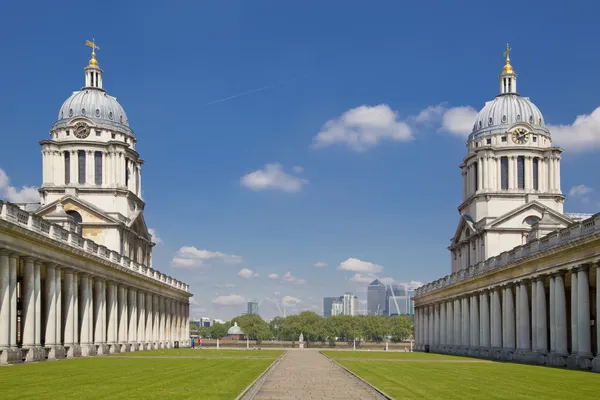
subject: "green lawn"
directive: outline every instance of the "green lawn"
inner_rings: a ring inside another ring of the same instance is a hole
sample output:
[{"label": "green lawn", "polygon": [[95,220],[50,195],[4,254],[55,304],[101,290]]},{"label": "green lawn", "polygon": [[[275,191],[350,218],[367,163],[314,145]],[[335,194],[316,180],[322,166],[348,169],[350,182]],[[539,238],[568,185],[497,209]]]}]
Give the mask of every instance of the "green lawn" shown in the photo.
[{"label": "green lawn", "polygon": [[[600,399],[600,374],[562,369],[518,364],[487,362],[464,362],[465,358],[433,354],[417,353],[331,352],[323,352],[333,358],[356,358],[356,360],[339,360],[338,362],[392,397],[409,400],[416,399],[445,400],[462,399],[524,399],[531,400],[554,399]],[[399,362],[378,360],[376,358],[397,358]],[[458,362],[438,362],[454,359]],[[426,362],[427,358],[433,362]]]},{"label": "green lawn", "polygon": [[280,356],[283,352],[282,350],[234,350],[200,349],[179,348],[181,349],[171,349],[147,351],[120,353],[114,354],[114,356],[137,357],[143,356],[152,357],[167,357],[171,356],[176,357],[247,357],[259,357],[263,358],[267,357],[275,359]]},{"label": "green lawn", "polygon": [[107,357],[94,357],[77,359],[0,367],[0,396],[1,400],[18,399],[182,399],[201,399],[205,400],[222,399],[233,399],[238,395],[272,363],[275,359],[135,359]]}]

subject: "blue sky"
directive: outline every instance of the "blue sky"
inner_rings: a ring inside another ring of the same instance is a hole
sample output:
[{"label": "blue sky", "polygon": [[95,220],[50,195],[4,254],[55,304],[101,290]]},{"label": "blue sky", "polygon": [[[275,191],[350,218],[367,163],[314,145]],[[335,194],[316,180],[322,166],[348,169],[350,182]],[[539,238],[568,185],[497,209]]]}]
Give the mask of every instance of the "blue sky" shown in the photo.
[{"label": "blue sky", "polygon": [[[104,72],[104,87],[123,104],[138,140],[138,150],[144,160],[143,187],[147,222],[160,238],[154,252],[154,267],[191,284],[195,297],[192,315],[227,319],[245,309],[242,299],[259,298],[264,316],[271,317],[278,313],[274,303],[286,305],[289,313],[308,308],[320,311],[322,297],[353,291],[364,299],[365,283],[373,275],[401,282],[427,282],[449,273],[450,262],[446,247],[457,225],[461,188],[459,165],[465,153],[465,127],[472,125],[473,114],[496,95],[506,41],[513,47],[512,63],[519,76],[519,93],[532,98],[553,128],[555,143],[565,148],[562,164],[562,190],[566,195],[575,187],[565,206],[568,212],[596,212],[600,206],[598,176],[600,140],[600,53],[596,50],[598,5],[590,1],[576,3],[527,1],[517,7],[479,2],[315,1],[291,2],[269,1],[173,2],[103,2],[99,4],[76,2],[7,3],[0,17],[0,89],[1,131],[0,166],[11,182],[0,180],[4,198],[22,187],[41,184],[41,157],[38,141],[46,138],[64,99],[83,85],[83,69],[90,55],[83,42],[94,37],[101,47],[97,57]],[[349,125],[364,134],[348,142]]]}]

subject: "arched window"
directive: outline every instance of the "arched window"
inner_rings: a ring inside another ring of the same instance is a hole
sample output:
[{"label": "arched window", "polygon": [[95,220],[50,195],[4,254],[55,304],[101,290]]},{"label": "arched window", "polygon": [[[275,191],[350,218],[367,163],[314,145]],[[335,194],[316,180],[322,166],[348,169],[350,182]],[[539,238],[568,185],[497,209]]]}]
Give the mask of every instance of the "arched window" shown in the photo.
[{"label": "arched window", "polygon": [[85,184],[86,180],[85,178],[86,176],[86,156],[85,151],[79,149],[78,154],[78,180],[79,184]]},{"label": "arched window", "polygon": [[508,190],[508,157],[501,157],[501,190]]},{"label": "arched window", "polygon": [[532,173],[532,177],[533,189],[535,190],[539,190],[539,157],[538,159],[537,157],[533,159],[532,167],[533,169]]},{"label": "arched window", "polygon": [[66,214],[70,216],[75,220],[76,224],[76,232],[79,234],[83,233],[82,232],[81,227],[82,222],[82,218],[80,214],[77,211],[73,210],[70,210],[66,211]]},{"label": "arched window", "polygon": [[103,167],[102,163],[103,161],[102,156],[102,152],[98,151],[97,150],[94,154],[95,168],[95,184],[97,185],[101,185],[102,183],[102,167]]},{"label": "arched window", "polygon": [[65,175],[64,173],[65,184],[69,184],[70,182],[70,154],[67,150],[64,153],[64,169]]},{"label": "arched window", "polygon": [[524,156],[520,156],[518,157],[517,158],[517,171],[518,189],[524,189],[525,173],[525,168],[524,163],[525,165],[525,160]]}]

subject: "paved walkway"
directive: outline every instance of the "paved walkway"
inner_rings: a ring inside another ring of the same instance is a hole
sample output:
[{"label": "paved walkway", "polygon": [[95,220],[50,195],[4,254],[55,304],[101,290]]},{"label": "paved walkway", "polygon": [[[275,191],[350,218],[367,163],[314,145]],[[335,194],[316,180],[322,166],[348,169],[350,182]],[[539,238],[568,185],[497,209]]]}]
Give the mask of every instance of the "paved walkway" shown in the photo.
[{"label": "paved walkway", "polygon": [[354,399],[361,400],[382,398],[377,396],[357,380],[317,351],[310,349],[302,350],[288,350],[281,361],[271,372],[253,399],[260,400],[272,399],[285,400],[296,399],[300,400],[311,399],[326,400],[333,399],[342,399],[347,400]]}]

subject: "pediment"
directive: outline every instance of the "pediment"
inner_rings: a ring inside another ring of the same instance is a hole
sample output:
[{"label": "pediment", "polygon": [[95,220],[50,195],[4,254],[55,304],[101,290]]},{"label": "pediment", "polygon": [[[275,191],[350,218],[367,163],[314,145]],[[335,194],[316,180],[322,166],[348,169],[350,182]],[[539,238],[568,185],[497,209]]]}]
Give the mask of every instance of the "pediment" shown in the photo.
[{"label": "pediment", "polygon": [[132,218],[129,224],[129,228],[136,234],[141,237],[144,238],[150,242],[152,242],[152,235],[150,234],[144,219],[143,213],[139,210]]},{"label": "pediment", "polygon": [[[97,207],[79,198],[69,195],[67,195],[60,199],[65,212],[75,211],[81,215],[82,223],[83,225],[92,224],[119,224],[119,221],[118,221]],[[36,214],[43,217],[55,211],[59,200],[49,203],[37,210]]]},{"label": "pediment", "polygon": [[460,242],[469,238],[473,233],[477,231],[474,221],[466,213],[460,216],[459,223],[454,236],[451,241],[452,245],[456,244]]},{"label": "pediment", "polygon": [[544,223],[559,226],[565,226],[573,222],[570,218],[548,207],[537,201],[533,201],[522,206],[496,219],[488,225],[487,229],[515,229],[530,228],[533,221],[542,219],[544,216]]}]

